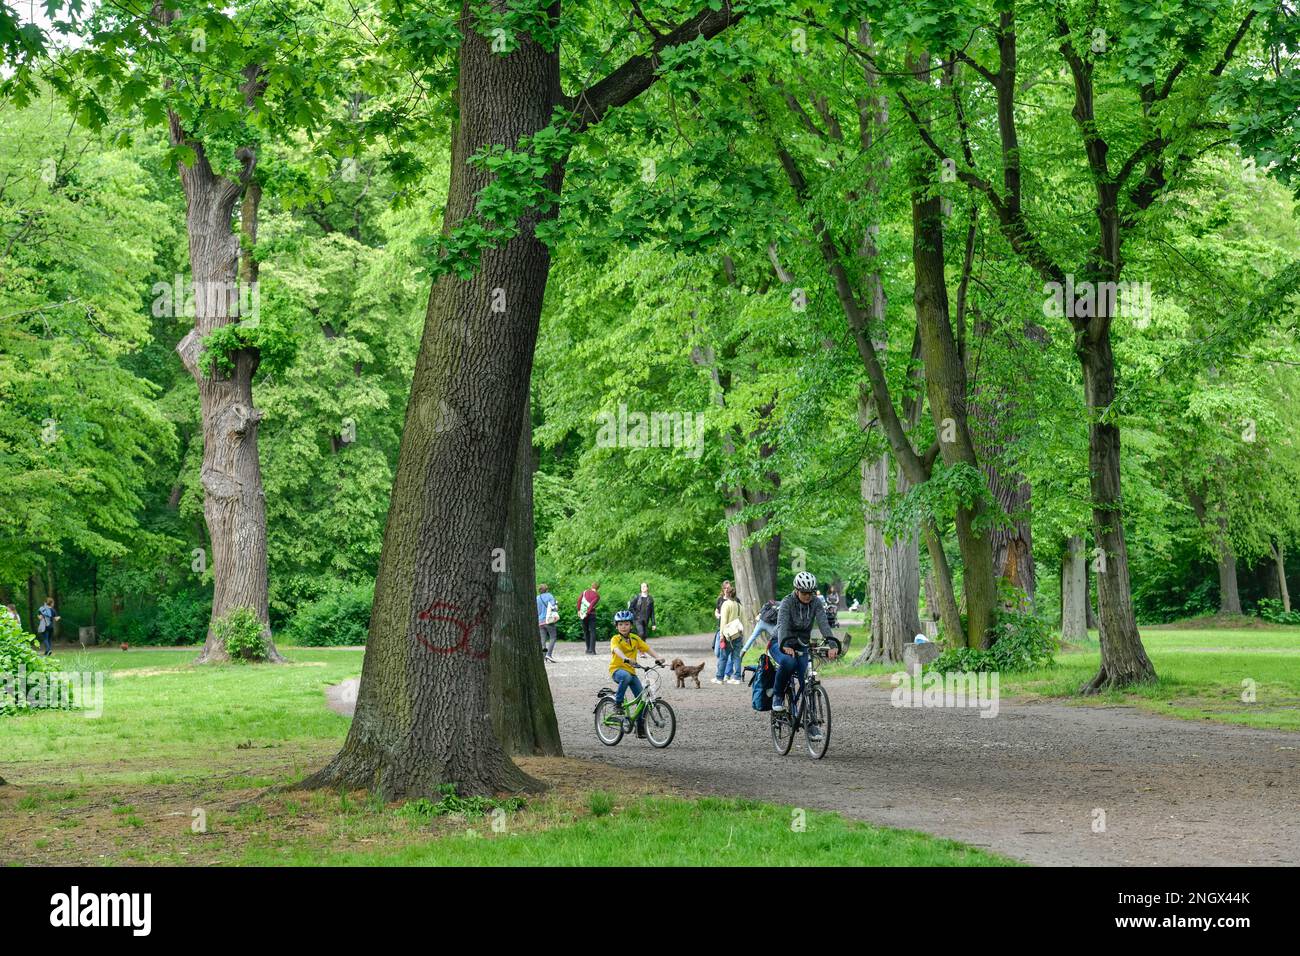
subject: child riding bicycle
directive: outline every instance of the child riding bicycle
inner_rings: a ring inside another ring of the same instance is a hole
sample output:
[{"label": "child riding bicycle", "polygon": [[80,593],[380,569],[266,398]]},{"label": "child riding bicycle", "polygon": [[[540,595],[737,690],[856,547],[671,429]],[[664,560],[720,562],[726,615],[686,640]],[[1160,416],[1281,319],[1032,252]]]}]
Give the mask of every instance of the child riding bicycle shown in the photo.
[{"label": "child riding bicycle", "polygon": [[[610,641],[612,655],[609,672],[618,685],[614,703],[621,711],[626,693],[631,689],[634,699],[641,696],[643,687],[635,672],[636,662],[640,654],[647,654],[655,658],[657,664],[661,665],[665,662],[652,649],[646,640],[632,633],[633,615],[631,611],[621,610],[613,615],[617,633]],[[638,738],[646,738],[644,710],[637,720],[636,732]]]}]

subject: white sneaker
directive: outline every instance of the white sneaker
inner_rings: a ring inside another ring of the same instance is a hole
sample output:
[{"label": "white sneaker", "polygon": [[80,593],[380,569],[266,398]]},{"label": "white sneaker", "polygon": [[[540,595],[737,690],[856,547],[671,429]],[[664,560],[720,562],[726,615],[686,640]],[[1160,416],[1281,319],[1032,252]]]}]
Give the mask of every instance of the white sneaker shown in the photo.
[{"label": "white sneaker", "polygon": [[734,678],[729,678],[726,682],[730,684],[741,684],[743,683],[740,679]]},{"label": "white sneaker", "polygon": [[711,678],[711,683],[716,684],[721,684],[724,682],[716,678]]},{"label": "white sneaker", "polygon": [[783,702],[778,701],[774,701],[772,707],[772,711],[776,713],[784,712],[786,708]]}]

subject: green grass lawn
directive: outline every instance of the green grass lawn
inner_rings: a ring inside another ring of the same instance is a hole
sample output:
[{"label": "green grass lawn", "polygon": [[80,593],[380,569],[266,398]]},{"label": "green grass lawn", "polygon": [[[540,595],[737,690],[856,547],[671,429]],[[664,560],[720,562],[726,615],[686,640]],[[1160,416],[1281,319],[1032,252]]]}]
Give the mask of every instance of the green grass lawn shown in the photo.
[{"label": "green grass lawn", "polygon": [[510,815],[500,818],[496,829],[488,818],[466,819],[441,839],[415,842],[401,848],[367,852],[326,851],[310,847],[247,850],[244,862],[257,865],[531,866],[629,866],[638,863],[707,866],[784,865],[795,859],[802,865],[927,866],[1003,866],[1015,863],[980,850],[915,832],[879,828],[826,812],[800,811],[744,799],[641,797],[621,806],[597,791],[583,808],[568,812],[563,824],[532,831],[515,829]]},{"label": "green grass lawn", "polygon": [[[349,721],[324,707],[324,687],[360,672],[362,651],[287,647],[288,665],[193,665],[196,648],[154,649],[102,649],[62,655],[62,668],[105,671],[103,716],[89,719],[78,711],[40,711],[0,720],[1,833],[13,834],[0,849],[0,863],[153,864],[629,865],[641,861],[673,865],[782,864],[791,860],[824,865],[1007,865],[1010,861],[951,841],[873,826],[828,813],[685,794],[649,776],[585,761],[533,758],[521,762],[527,771],[551,784],[551,789],[506,816],[500,833],[485,816],[423,816],[356,795],[268,790],[294,782],[325,763],[342,742]],[[192,832],[192,817],[201,809],[206,831]]]},{"label": "green grass lawn", "polygon": [[[1081,704],[1131,704],[1151,711],[1189,719],[1207,719],[1262,728],[1300,730],[1300,628],[1279,626],[1271,628],[1227,629],[1142,629],[1143,644],[1157,671],[1158,683],[1080,699],[1076,690],[1094,676],[1099,666],[1100,650],[1095,631],[1086,645],[1068,646],[1057,655],[1055,667],[999,676],[1002,695],[1035,698],[1065,698]],[[850,663],[859,649],[857,635],[844,663],[827,666],[822,672],[830,676],[886,676],[902,668],[896,665],[855,667]],[[1253,682],[1254,702],[1242,700],[1248,681]]]}]

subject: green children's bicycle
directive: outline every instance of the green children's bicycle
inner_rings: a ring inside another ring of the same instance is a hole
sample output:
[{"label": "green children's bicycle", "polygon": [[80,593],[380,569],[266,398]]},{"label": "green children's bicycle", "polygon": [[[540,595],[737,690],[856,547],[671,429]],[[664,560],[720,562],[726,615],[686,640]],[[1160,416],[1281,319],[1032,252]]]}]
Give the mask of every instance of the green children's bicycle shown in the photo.
[{"label": "green children's bicycle", "polygon": [[668,747],[674,738],[676,729],[675,713],[669,704],[659,698],[659,672],[661,665],[646,668],[636,664],[637,669],[644,672],[643,692],[632,700],[625,702],[621,709],[615,702],[616,691],[608,687],[602,688],[597,695],[597,701],[593,711],[596,736],[606,746],[616,746],[626,734],[633,732],[638,719],[644,717],[647,738],[653,747],[660,749]]}]

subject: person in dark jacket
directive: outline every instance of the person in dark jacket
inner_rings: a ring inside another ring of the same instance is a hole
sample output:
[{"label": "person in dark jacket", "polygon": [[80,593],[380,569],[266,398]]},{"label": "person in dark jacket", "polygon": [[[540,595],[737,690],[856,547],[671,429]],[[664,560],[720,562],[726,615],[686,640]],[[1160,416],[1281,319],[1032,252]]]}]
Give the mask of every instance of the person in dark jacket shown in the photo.
[{"label": "person in dark jacket", "polygon": [[[812,626],[816,626],[823,638],[830,639],[833,635],[826,618],[824,603],[816,597],[816,579],[810,572],[802,571],[795,576],[794,584],[795,590],[782,601],[778,613],[777,632],[770,645],[770,652],[777,667],[773,690],[773,712],[785,711],[785,691],[794,672],[798,670],[801,681],[805,679],[808,668]],[[809,727],[809,733],[816,739],[817,728]]]},{"label": "person in dark jacket", "polygon": [[648,583],[643,582],[640,586],[640,594],[628,602],[628,608],[633,614],[634,631],[644,640],[648,637],[648,630],[657,630],[653,597],[649,593]]}]

